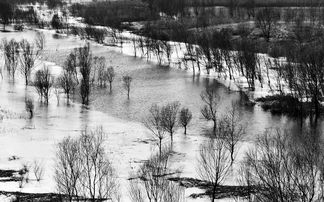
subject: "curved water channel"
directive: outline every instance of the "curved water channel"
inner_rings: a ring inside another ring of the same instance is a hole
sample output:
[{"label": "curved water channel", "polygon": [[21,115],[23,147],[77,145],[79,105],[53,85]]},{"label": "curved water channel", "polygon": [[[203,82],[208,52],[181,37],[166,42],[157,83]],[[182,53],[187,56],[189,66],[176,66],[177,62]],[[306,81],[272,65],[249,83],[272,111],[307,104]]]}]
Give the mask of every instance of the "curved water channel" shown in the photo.
[{"label": "curved water channel", "polygon": [[[86,127],[94,128],[101,125],[107,133],[107,150],[123,184],[125,184],[130,172],[136,172],[136,169],[141,162],[149,157],[151,152],[156,150],[156,146],[150,135],[141,122],[144,118],[149,108],[153,103],[162,104],[174,101],[179,101],[181,105],[189,108],[193,113],[193,119],[189,127],[187,136],[183,135],[182,127],[178,130],[175,136],[174,148],[175,152],[171,160],[171,168],[181,168],[183,177],[196,177],[196,162],[199,145],[204,139],[204,130],[212,126],[201,118],[200,110],[203,104],[199,94],[208,86],[213,86],[221,97],[220,112],[225,113],[232,101],[239,100],[241,95],[237,92],[232,92],[213,78],[209,78],[205,76],[192,76],[191,72],[158,66],[143,59],[125,55],[117,48],[108,47],[92,44],[93,56],[105,56],[108,66],[114,66],[117,76],[113,84],[113,94],[108,93],[108,89],[94,89],[89,108],[84,108],[76,101],[68,106],[65,102],[64,97],[61,97],[61,102],[57,104],[55,96],[52,95],[49,105],[45,106],[40,103],[35,90],[31,87],[25,88],[22,78],[18,74],[14,83],[5,76],[0,81],[0,107],[15,113],[10,119],[5,119],[0,122],[0,169],[7,169],[20,168],[23,163],[30,163],[37,159],[42,160],[46,168],[44,180],[39,183],[32,181],[21,189],[16,182],[0,183],[0,190],[19,190],[29,192],[55,192],[55,184],[53,178],[53,167],[55,160],[55,145],[65,136],[76,136]],[[264,112],[259,105],[252,107],[241,106],[240,109],[242,122],[246,127],[245,145],[248,146],[253,139],[264,132],[268,128],[299,128],[298,122],[294,119],[283,116],[272,115],[268,112]],[[54,62],[61,66],[67,54],[75,47],[82,46],[85,42],[75,37],[53,37],[53,31],[45,31],[46,39],[46,45],[43,60]],[[34,119],[30,120],[17,117],[25,115],[25,106],[24,102],[26,95],[34,98],[36,107]],[[0,33],[0,38],[33,40],[36,31],[29,30],[22,33]],[[122,86],[121,77],[125,74],[130,74],[134,79],[132,86],[130,100],[127,100],[126,93]],[[61,71],[56,65],[49,63],[54,75]],[[8,158],[14,155],[21,158],[15,161],[9,161]],[[235,183],[234,176],[227,183]],[[43,65],[39,62],[38,69]],[[124,186],[123,191],[128,187]]]}]

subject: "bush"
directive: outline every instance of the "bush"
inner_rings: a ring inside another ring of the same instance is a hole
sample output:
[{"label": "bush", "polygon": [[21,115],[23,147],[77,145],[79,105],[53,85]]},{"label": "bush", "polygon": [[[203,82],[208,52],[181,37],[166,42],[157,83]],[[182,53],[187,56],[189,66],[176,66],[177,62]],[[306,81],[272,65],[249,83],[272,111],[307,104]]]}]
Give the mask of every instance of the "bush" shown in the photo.
[{"label": "bush", "polygon": [[284,114],[295,115],[300,114],[301,110],[302,110],[300,101],[296,98],[293,97],[289,95],[271,95],[273,96],[268,96],[256,99],[257,102],[262,102],[261,106],[265,111],[269,110],[272,112],[270,113],[279,114]]},{"label": "bush", "polygon": [[15,24],[14,26],[14,30],[17,31],[24,31],[24,25],[20,24]]}]

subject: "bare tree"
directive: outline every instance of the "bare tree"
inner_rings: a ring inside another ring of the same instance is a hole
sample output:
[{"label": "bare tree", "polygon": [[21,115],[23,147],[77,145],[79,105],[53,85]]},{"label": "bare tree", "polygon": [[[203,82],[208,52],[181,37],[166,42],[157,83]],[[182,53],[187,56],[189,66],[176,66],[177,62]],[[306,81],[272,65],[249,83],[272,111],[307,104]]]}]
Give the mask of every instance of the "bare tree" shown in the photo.
[{"label": "bare tree", "polygon": [[318,190],[323,190],[323,177],[322,173],[323,159],[321,147],[321,142],[311,133],[304,133],[300,136],[296,137],[296,134],[287,131],[283,132],[279,130],[269,130],[257,140],[257,145],[246,154],[245,163],[249,177],[249,184],[260,186],[260,191],[253,195],[257,201],[278,201],[282,202],[287,201],[321,201],[323,198],[323,192]]},{"label": "bare tree", "polygon": [[230,162],[230,155],[228,151],[225,146],[225,142],[222,139],[218,138],[216,139],[211,139],[202,144],[200,148],[200,152],[198,161],[198,165],[197,172],[201,179],[210,182],[212,186],[212,192],[210,197],[212,202],[215,200],[216,188],[221,185],[224,180],[227,176],[229,172],[231,163]]},{"label": "bare tree", "polygon": [[44,67],[43,69],[39,70],[35,73],[35,78],[33,82],[33,85],[36,89],[42,100],[43,97],[44,99],[46,104],[48,104],[51,88],[53,87],[54,81],[54,77],[52,76],[50,71],[48,67]]},{"label": "bare tree", "polygon": [[256,15],[256,25],[261,29],[263,36],[267,39],[265,40],[269,41],[271,36],[271,32],[273,32],[276,27],[277,23],[280,19],[280,13],[274,8],[266,7],[268,8],[264,8],[258,11]]},{"label": "bare tree", "polygon": [[147,201],[158,202],[167,202],[165,201],[179,202],[184,201],[184,191],[181,187],[177,185],[165,178],[169,173],[168,163],[171,150],[167,149],[163,149],[161,154],[154,155],[147,161],[141,166],[136,177],[132,177],[130,184],[129,194],[132,201],[139,202]]},{"label": "bare tree", "polygon": [[29,114],[29,118],[32,119],[34,115],[34,103],[32,98],[28,97],[25,99],[25,106],[26,110]]},{"label": "bare tree", "polygon": [[128,75],[124,76],[123,77],[123,85],[124,87],[127,91],[127,96],[129,100],[130,91],[131,87],[132,77]]},{"label": "bare tree", "polygon": [[106,79],[107,79],[109,83],[110,93],[112,92],[112,82],[113,82],[116,75],[113,67],[109,67],[106,71],[105,73]]},{"label": "bare tree", "polygon": [[40,51],[43,51],[45,47],[46,41],[46,40],[45,36],[43,32],[38,31],[36,34],[35,41],[36,46],[38,51],[37,55],[41,54],[40,53]]},{"label": "bare tree", "polygon": [[74,197],[78,198],[79,194],[80,180],[82,172],[82,161],[78,158],[81,158],[80,152],[80,148],[78,140],[75,140],[69,137],[59,143],[57,147],[56,161],[55,172],[55,180],[58,192],[65,194],[70,202],[72,202]]},{"label": "bare tree", "polygon": [[53,88],[53,90],[56,97],[57,103],[58,106],[60,102],[60,97],[61,93],[60,88],[59,79],[56,79],[56,80],[53,85],[54,90]]},{"label": "bare tree", "polygon": [[159,147],[160,155],[162,152],[162,142],[165,137],[165,133],[166,131],[163,126],[162,123],[162,116],[161,109],[158,105],[154,104],[153,104],[149,110],[149,113],[147,117],[144,121],[144,125],[151,131],[155,139],[156,138],[157,138],[159,143]]},{"label": "bare tree", "polygon": [[35,62],[37,58],[38,57],[37,52],[33,45],[26,40],[25,39],[20,42],[21,53],[20,57],[20,61],[21,63],[20,70],[21,74],[24,76],[25,80],[25,83],[26,87],[29,83],[29,80],[31,73],[35,66]]},{"label": "bare tree", "polygon": [[77,86],[75,79],[74,80],[74,75],[66,69],[64,69],[62,73],[58,78],[58,82],[59,86],[63,89],[65,94],[66,94],[67,103],[69,103],[71,93],[72,93],[75,88],[76,84]]},{"label": "bare tree", "polygon": [[[243,39],[239,45],[241,50],[236,52],[237,53],[233,55],[235,65],[237,68],[246,79],[248,84],[249,89],[253,91],[255,90],[255,81],[257,78],[260,82],[262,79],[260,72],[260,58],[257,53],[256,50],[255,44],[251,41],[247,39]],[[261,82],[262,86],[262,82]]]},{"label": "bare tree", "polygon": [[[78,64],[77,57],[77,53],[76,51],[72,51],[68,56],[64,64],[64,71],[65,69],[67,73],[72,76],[75,82],[77,86],[79,84],[77,68]],[[73,90],[74,92],[74,89]]]},{"label": "bare tree", "polygon": [[35,176],[37,181],[39,181],[43,178],[44,172],[44,168],[41,162],[37,161],[34,161],[33,169],[34,173]]},{"label": "bare tree", "polygon": [[169,132],[171,139],[171,144],[173,141],[173,135],[177,127],[178,127],[177,122],[177,115],[180,107],[180,103],[178,102],[171,102],[173,103],[169,103],[162,107],[161,111],[161,115],[162,127],[168,132]]},{"label": "bare tree", "polygon": [[202,116],[208,121],[213,121],[213,132],[216,133],[217,122],[218,106],[220,98],[217,93],[216,90],[210,87],[207,87],[206,90],[201,93],[201,98],[204,103],[204,105],[202,109],[201,110]]},{"label": "bare tree", "polygon": [[99,86],[99,87],[103,88],[101,87],[106,87],[106,73],[105,75],[106,69],[106,61],[104,57],[98,57],[100,58],[95,57],[94,60],[94,65],[96,69],[93,70],[94,73],[97,69],[97,82]]},{"label": "bare tree", "polygon": [[236,103],[232,103],[231,107],[221,121],[221,125],[226,128],[225,129],[223,134],[220,134],[221,138],[223,138],[225,142],[225,146],[228,150],[230,154],[231,162],[232,165],[233,163],[238,149],[238,145],[239,141],[241,141],[243,136],[245,132],[245,128],[243,124],[241,122],[241,118],[239,114],[238,107]]},{"label": "bare tree", "polygon": [[192,118],[192,114],[190,110],[189,109],[184,107],[185,108],[183,108],[180,110],[179,119],[180,124],[184,127],[184,134],[186,134],[187,130],[187,126],[190,122]]},{"label": "bare tree", "polygon": [[57,188],[59,192],[67,195],[71,202],[74,198],[93,201],[111,199],[116,191],[117,186],[116,175],[111,163],[108,158],[104,148],[104,137],[105,135],[102,128],[98,128],[95,130],[90,131],[86,129],[78,139],[65,138],[58,146],[57,160],[56,167],[55,177],[57,185]]},{"label": "bare tree", "polygon": [[115,172],[104,150],[104,132],[102,128],[98,128],[93,131],[89,131],[85,130],[80,138],[80,151],[83,168],[81,175],[81,182],[84,191],[83,195],[93,201],[97,199],[106,199],[110,198],[115,191],[116,185],[116,179]]},{"label": "bare tree", "polygon": [[77,54],[78,62],[80,69],[81,77],[80,95],[81,93],[82,104],[86,104],[85,105],[89,104],[89,99],[91,88],[90,90],[91,81],[90,77],[91,73],[92,61],[92,54],[90,49],[90,45],[89,42],[86,46],[77,49]]},{"label": "bare tree", "polygon": [[4,52],[5,64],[7,70],[9,74],[12,78],[13,80],[15,77],[15,73],[18,65],[19,57],[19,43],[17,42],[13,39],[8,42],[5,38],[2,43],[3,51]]}]

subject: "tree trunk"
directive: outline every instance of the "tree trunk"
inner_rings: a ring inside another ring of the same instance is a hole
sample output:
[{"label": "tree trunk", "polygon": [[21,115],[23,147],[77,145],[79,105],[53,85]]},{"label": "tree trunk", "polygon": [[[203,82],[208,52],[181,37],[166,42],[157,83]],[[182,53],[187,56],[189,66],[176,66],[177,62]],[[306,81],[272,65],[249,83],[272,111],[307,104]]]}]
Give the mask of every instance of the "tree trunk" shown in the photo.
[{"label": "tree trunk", "polygon": [[162,138],[159,138],[159,147],[160,157],[162,154]]},{"label": "tree trunk", "polygon": [[216,120],[212,121],[214,122],[213,126],[213,130],[215,136],[216,134]]},{"label": "tree trunk", "polygon": [[187,134],[187,126],[184,126],[184,134]]}]

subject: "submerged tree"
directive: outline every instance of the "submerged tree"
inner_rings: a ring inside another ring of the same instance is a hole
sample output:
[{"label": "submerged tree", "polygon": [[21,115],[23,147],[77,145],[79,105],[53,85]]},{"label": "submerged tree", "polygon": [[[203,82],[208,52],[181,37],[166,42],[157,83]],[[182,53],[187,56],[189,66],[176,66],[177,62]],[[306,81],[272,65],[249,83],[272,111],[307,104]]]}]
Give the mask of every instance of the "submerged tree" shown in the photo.
[{"label": "submerged tree", "polygon": [[180,110],[179,119],[180,124],[184,127],[184,134],[188,133],[187,132],[187,126],[190,122],[192,118],[192,114],[190,110],[189,109],[184,107],[185,108],[183,108]]},{"label": "submerged tree", "polygon": [[162,127],[168,132],[169,132],[171,139],[171,144],[173,141],[173,135],[178,126],[177,123],[177,117],[180,106],[180,103],[178,102],[171,102],[173,103],[169,103],[162,107],[161,111],[161,115]]},{"label": "submerged tree", "polygon": [[110,94],[112,91],[112,83],[114,80],[116,75],[113,67],[110,67],[106,70],[105,75],[106,79],[108,80],[109,84]]},{"label": "submerged tree", "polygon": [[25,80],[25,85],[27,86],[29,83],[29,81],[31,73],[35,66],[35,62],[38,56],[38,52],[35,48],[33,44],[29,43],[28,41],[24,39],[20,43],[21,52],[20,59],[21,64],[20,69],[21,74],[24,76]]},{"label": "submerged tree", "polygon": [[43,69],[39,70],[35,73],[35,78],[33,82],[33,85],[41,98],[42,99],[44,98],[45,103],[48,104],[51,88],[53,87],[54,83],[54,77],[52,76],[50,71],[48,67],[44,67]]},{"label": "submerged tree", "polygon": [[74,75],[65,68],[64,68],[62,73],[61,74],[58,78],[58,85],[63,89],[65,94],[66,94],[67,103],[69,103],[71,92],[72,94],[77,84],[74,78]]},{"label": "submerged tree", "polygon": [[165,137],[166,130],[164,129],[162,121],[162,112],[161,114],[162,108],[155,104],[153,104],[149,110],[149,114],[147,116],[144,121],[144,125],[151,131],[154,137],[154,138],[158,139],[159,149],[160,153],[162,153],[162,142]]},{"label": "submerged tree", "polygon": [[216,133],[217,121],[218,107],[220,98],[217,93],[216,90],[210,87],[209,86],[206,90],[201,93],[201,98],[204,103],[204,105],[202,109],[201,110],[202,116],[208,121],[213,121],[213,132]]},{"label": "submerged tree", "polygon": [[127,91],[127,96],[129,100],[131,87],[132,77],[128,75],[127,75],[125,76],[123,76],[123,85],[126,91]]},{"label": "submerged tree", "polygon": [[224,128],[223,133],[224,134],[220,134],[220,137],[224,139],[226,149],[228,150],[230,154],[231,164],[233,164],[236,154],[238,150],[238,145],[239,141],[241,141],[245,132],[245,128],[243,124],[241,122],[241,118],[239,114],[238,107],[236,103],[232,103],[231,107],[222,119],[220,125]]},{"label": "submerged tree", "polygon": [[86,46],[79,48],[76,50],[76,54],[78,59],[78,64],[80,68],[81,78],[80,95],[81,93],[82,104],[88,105],[89,104],[89,100],[91,88],[91,80],[90,78],[92,66],[92,54],[90,49],[90,45],[89,42]]},{"label": "submerged tree", "polygon": [[18,66],[19,58],[19,43],[17,42],[13,39],[8,42],[5,38],[2,43],[3,50],[5,61],[5,65],[9,75],[11,76],[14,81],[15,76],[15,73]]},{"label": "submerged tree", "polygon": [[29,118],[32,119],[34,115],[34,102],[32,98],[28,97],[25,99],[25,108],[26,110],[29,114]]}]

